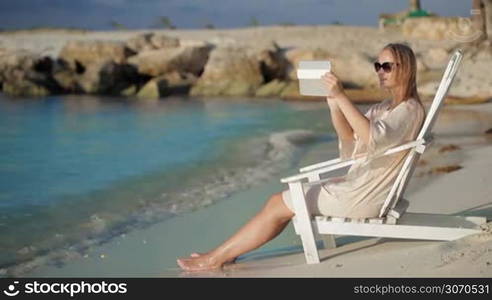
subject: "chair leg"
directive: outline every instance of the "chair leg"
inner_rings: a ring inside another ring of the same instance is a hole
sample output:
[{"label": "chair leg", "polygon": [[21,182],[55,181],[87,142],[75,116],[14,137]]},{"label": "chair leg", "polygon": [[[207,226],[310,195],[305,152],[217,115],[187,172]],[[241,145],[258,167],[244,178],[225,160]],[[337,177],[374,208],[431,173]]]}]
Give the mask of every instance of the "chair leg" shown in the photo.
[{"label": "chair leg", "polygon": [[331,234],[327,235],[321,235],[322,241],[323,239],[324,248],[327,249],[331,249],[336,248],[336,245],[335,236]]},{"label": "chair leg", "polygon": [[297,225],[303,246],[305,256],[308,264],[315,264],[320,262],[319,256],[310,216],[306,204],[304,200],[304,195],[302,186],[301,182],[294,182],[289,184],[293,205],[296,213]]}]

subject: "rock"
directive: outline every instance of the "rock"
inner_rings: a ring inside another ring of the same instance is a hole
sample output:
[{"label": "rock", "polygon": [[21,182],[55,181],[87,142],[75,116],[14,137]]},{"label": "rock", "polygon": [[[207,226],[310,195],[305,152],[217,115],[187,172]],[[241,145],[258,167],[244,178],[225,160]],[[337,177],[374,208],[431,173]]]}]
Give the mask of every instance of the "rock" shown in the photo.
[{"label": "rock", "polygon": [[379,88],[379,82],[377,74],[374,71],[373,62],[374,64],[374,59],[363,53],[354,53],[348,56],[337,56],[332,58],[332,70],[341,80],[345,88],[366,88],[375,89]]},{"label": "rock", "polygon": [[2,83],[3,92],[9,95],[19,97],[41,97],[53,94],[60,93],[61,89],[49,74],[44,74],[30,70],[26,71],[22,70],[14,70],[6,80]]},{"label": "rock", "polygon": [[23,80],[9,81],[5,81],[2,85],[2,89],[4,93],[12,96],[21,97],[42,97],[50,95],[51,93],[49,89],[41,85],[37,84],[32,81],[28,79],[21,79]]},{"label": "rock", "polygon": [[136,69],[136,68],[128,64],[118,64],[110,60],[97,63],[91,64],[86,71],[79,78],[78,83],[85,93],[96,94],[115,95],[119,95],[126,89],[132,85],[141,82]]},{"label": "rock", "polygon": [[51,74],[53,67],[53,60],[49,57],[45,57],[26,51],[5,52],[0,57],[0,80],[3,92],[12,96],[38,97],[61,92],[61,88],[53,78]]},{"label": "rock", "polygon": [[295,81],[289,81],[283,89],[280,95],[281,98],[288,99],[300,99],[305,96],[300,95],[299,90],[299,83],[296,79]]},{"label": "rock", "polygon": [[80,93],[84,90],[80,86],[78,81],[80,76],[73,70],[70,67],[64,60],[57,60],[54,65],[52,75],[54,79],[62,88],[65,92],[72,93]]},{"label": "rock", "polygon": [[446,49],[444,48],[436,47],[438,48],[431,48],[424,52],[422,56],[422,61],[425,66],[431,69],[440,69],[445,68],[450,58],[450,55]]},{"label": "rock", "polygon": [[25,50],[17,50],[13,51],[13,50],[2,49],[0,53],[0,65],[2,69],[16,67],[24,69],[32,68],[34,64],[40,57],[40,56],[32,52]]},{"label": "rock", "polygon": [[295,48],[290,50],[286,51],[285,56],[288,62],[287,71],[287,77],[291,80],[297,80],[297,71],[298,65],[301,60],[331,60],[333,56],[325,50],[320,48],[312,49],[299,48]]},{"label": "rock", "polygon": [[164,79],[160,78],[156,78],[151,80],[146,84],[140,90],[136,95],[137,98],[142,99],[157,99],[162,98],[160,97],[168,92],[166,92],[167,86],[167,81]]},{"label": "rock", "polygon": [[78,77],[70,70],[62,70],[52,75],[53,76],[55,80],[63,89],[65,91],[69,93],[79,93],[83,91],[81,87],[79,86],[78,81]]},{"label": "rock", "polygon": [[151,37],[155,34],[151,33],[144,33],[146,34],[141,34],[126,41],[126,46],[130,49],[136,53],[138,53],[142,51],[155,50],[156,48],[151,42]]},{"label": "rock", "polygon": [[169,94],[165,94],[162,96],[166,96],[170,94],[174,95],[187,95],[193,85],[197,82],[198,78],[194,74],[190,73],[182,73],[175,71],[163,75],[159,77],[167,81],[167,90]]},{"label": "rock", "polygon": [[121,96],[129,97],[131,96],[135,96],[137,93],[138,89],[136,85],[130,85],[129,87],[121,91]]},{"label": "rock", "polygon": [[288,84],[287,82],[279,80],[280,79],[275,79],[259,87],[256,91],[255,96],[261,97],[265,97],[280,96],[282,92],[282,91]]},{"label": "rock", "polygon": [[136,96],[141,99],[157,99],[171,95],[187,95],[192,85],[197,79],[194,75],[190,74],[184,74],[177,72],[172,72],[152,79],[139,90]]},{"label": "rock", "polygon": [[[476,48],[465,53],[460,66],[451,86],[448,95],[454,97],[453,102],[464,102],[468,103],[475,102],[481,102],[492,97],[492,77],[488,74],[492,68],[492,50],[483,43]],[[445,66],[440,69],[436,69],[437,75],[431,80],[427,80],[418,86],[420,92],[424,95],[434,95],[439,85]],[[455,50],[451,49],[448,53],[451,53]],[[442,56],[444,56],[444,52],[440,51]]]},{"label": "rock", "polygon": [[243,47],[244,43],[239,42],[236,38],[223,36],[215,36],[208,39],[206,40],[210,43],[216,47],[221,47],[219,48],[226,47],[230,47],[228,48],[235,47]]},{"label": "rock", "polygon": [[293,80],[297,80],[297,76],[296,74],[299,62],[302,60],[330,60],[332,64],[332,70],[341,80],[345,88],[374,88],[379,87],[378,75],[373,72],[373,59],[363,53],[354,53],[350,55],[333,55],[322,49],[318,48],[313,50],[311,49],[300,49],[298,48],[287,51],[286,55],[287,59],[290,63],[288,74],[288,77]]},{"label": "rock", "polygon": [[60,52],[59,58],[64,60],[75,70],[81,67],[86,68],[90,65],[99,63],[102,61],[111,61],[118,64],[125,63],[128,57],[133,55],[136,53],[128,48],[123,42],[111,41],[81,41],[73,40],[68,42],[67,42]]},{"label": "rock", "polygon": [[180,42],[178,38],[174,37],[167,36],[163,34],[153,34],[150,39],[151,44],[155,47],[155,49],[165,48],[172,47],[176,47],[180,46]]},{"label": "rock", "polygon": [[25,71],[30,70],[34,70],[38,67],[35,66],[40,62],[43,63],[43,57],[37,54],[24,50],[14,51],[10,51],[4,50],[0,56],[0,81],[5,81],[10,75],[13,70],[21,70]]},{"label": "rock", "polygon": [[258,60],[260,65],[260,69],[264,79],[264,82],[268,82],[275,79],[286,80],[290,64],[285,55],[284,51],[273,41],[267,47],[258,49],[252,49],[253,54]]},{"label": "rock", "polygon": [[181,47],[166,48],[139,52],[139,54],[130,58],[128,63],[135,65],[140,73],[152,76],[159,76],[169,72],[176,71],[198,75],[202,72],[207,61],[211,49],[207,46],[179,46]]},{"label": "rock", "polygon": [[473,27],[469,18],[457,17],[421,17],[417,18],[408,18],[404,20],[402,27],[402,32],[405,38],[410,39],[446,40],[465,43],[466,42],[470,42],[477,39],[479,34]]},{"label": "rock", "polygon": [[418,78],[420,74],[421,74],[428,71],[429,70],[428,66],[424,63],[422,56],[420,53],[415,53],[416,58],[417,76]]},{"label": "rock", "polygon": [[[373,89],[369,88],[365,89],[355,89],[348,88],[344,89],[347,96],[353,103],[363,104],[379,102],[383,100],[388,99],[391,95],[386,91],[379,89]],[[308,96],[300,95],[299,91],[298,80],[288,82],[286,87],[283,88],[280,94],[280,97],[286,100],[293,100],[316,101],[325,101],[325,97],[312,96]]]},{"label": "rock", "polygon": [[176,47],[180,46],[180,42],[178,38],[172,37],[167,36],[163,34],[148,33],[144,33],[130,39],[126,42],[126,46],[130,49],[137,53],[144,51],[159,49],[163,48]]},{"label": "rock", "polygon": [[259,62],[255,57],[251,57],[243,48],[227,47],[220,47],[212,51],[203,73],[195,85],[191,90],[191,95],[212,96],[222,95],[227,96],[252,96],[263,81],[263,77],[260,70]]},{"label": "rock", "polygon": [[210,49],[214,49],[215,47],[215,45],[206,41],[191,39],[180,39],[179,42],[179,46],[182,47],[206,47]]}]

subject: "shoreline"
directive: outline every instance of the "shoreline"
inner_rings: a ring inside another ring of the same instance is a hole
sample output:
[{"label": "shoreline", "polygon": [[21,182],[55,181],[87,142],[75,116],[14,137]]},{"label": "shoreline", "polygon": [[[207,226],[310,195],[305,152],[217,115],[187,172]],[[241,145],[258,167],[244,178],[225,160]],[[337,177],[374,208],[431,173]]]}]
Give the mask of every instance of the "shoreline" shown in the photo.
[{"label": "shoreline", "polygon": [[[240,256],[237,263],[226,266],[222,271],[188,273],[180,271],[178,267],[164,269],[159,253],[171,251],[178,256],[188,255],[181,250],[204,251],[206,247],[224,240],[261,207],[264,200],[269,194],[285,188],[277,178],[239,194],[230,199],[191,213],[185,217],[176,217],[172,224],[163,222],[94,248],[90,256],[72,260],[63,265],[41,267],[27,276],[52,277],[105,276],[198,277],[397,277],[479,277],[492,276],[492,235],[491,231],[492,205],[487,199],[492,192],[491,187],[486,184],[492,156],[492,138],[481,129],[492,127],[492,103],[475,105],[462,105],[457,109],[444,107],[435,127],[436,141],[420,159],[428,162],[417,167],[404,196],[411,202],[408,211],[417,212],[486,216],[488,220],[488,232],[448,242],[370,238],[355,239],[351,242],[340,243],[345,237],[336,237],[340,247],[321,250],[322,263],[315,265],[306,265],[300,246],[300,240],[290,224],[282,234],[259,250]],[[324,148],[320,147],[302,160],[300,166],[318,162]],[[206,242],[200,234],[208,219],[217,219],[209,230],[217,232]],[[435,171],[439,167],[459,165],[460,169],[448,173]],[[235,225],[227,227],[220,225],[236,218]],[[469,130],[453,135],[449,133],[458,128]],[[239,216],[233,212],[240,208],[243,214]],[[187,228],[189,221],[197,228]],[[146,258],[139,261],[135,256]],[[453,125],[446,120],[453,120]]]},{"label": "shoreline", "polygon": [[[166,111],[173,107],[183,109],[179,116],[186,111],[196,113],[203,110],[203,117],[197,118],[206,124],[223,124],[215,128],[233,128],[225,125],[230,118],[231,123],[248,124],[248,131],[242,126],[236,137],[227,129],[225,133],[219,130],[213,135],[231,137],[218,140],[217,149],[209,152],[217,159],[212,160],[206,159],[202,162],[190,167],[173,171],[167,168],[140,177],[136,176],[127,179],[98,192],[85,196],[81,194],[79,200],[85,197],[100,209],[90,210],[91,206],[88,201],[83,201],[83,206],[78,208],[72,206],[74,213],[67,216],[73,223],[74,232],[68,232],[68,222],[66,227],[40,231],[39,235],[33,232],[33,238],[42,235],[54,237],[56,244],[50,240],[43,244],[43,251],[37,242],[30,243],[27,234],[25,243],[17,237],[15,227],[5,234],[5,238],[10,237],[19,243],[19,248],[8,248],[13,255],[18,255],[19,259],[0,268],[0,275],[21,274],[33,267],[50,262],[61,263],[67,259],[85,255],[86,249],[108,241],[130,231],[144,227],[163,220],[169,216],[178,215],[195,210],[226,199],[230,195],[249,188],[271,178],[276,178],[275,174],[290,166],[305,149],[314,145],[319,141],[333,140],[332,134],[325,134],[325,130],[320,131],[325,114],[319,112],[318,108],[326,105],[310,103],[285,103],[279,100],[272,104],[255,103],[245,100],[236,104],[228,104],[220,100],[175,107],[173,103],[161,102],[162,106],[153,109],[156,113],[162,109]],[[269,116],[277,114],[284,116],[298,115],[297,121],[307,126],[293,124],[289,122],[262,122]],[[30,216],[23,224],[33,223],[40,225],[39,219]],[[64,244],[59,239],[70,240],[72,235],[77,237],[74,243]],[[242,122],[235,122],[232,117],[236,111]],[[63,205],[57,206],[57,213],[67,211]],[[87,213],[80,218],[75,212],[87,210]],[[70,105],[58,99],[60,105]],[[313,124],[311,115],[318,121]],[[108,203],[101,207],[95,204]],[[47,225],[53,222],[46,218]],[[173,173],[171,177],[166,173]],[[93,99],[98,103],[99,99]]]}]

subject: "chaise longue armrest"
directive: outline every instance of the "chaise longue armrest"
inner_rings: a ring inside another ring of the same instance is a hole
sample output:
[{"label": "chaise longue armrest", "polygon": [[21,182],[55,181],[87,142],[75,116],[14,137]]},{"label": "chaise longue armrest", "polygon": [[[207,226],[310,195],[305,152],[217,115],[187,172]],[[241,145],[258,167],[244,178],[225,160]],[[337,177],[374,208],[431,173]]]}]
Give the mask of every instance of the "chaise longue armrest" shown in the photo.
[{"label": "chaise longue armrest", "polygon": [[[307,172],[317,169],[327,166],[333,165],[341,162],[350,161],[350,159],[344,160],[341,159],[341,158],[338,158],[334,159],[318,163],[302,167],[299,170],[300,173]],[[430,143],[432,141],[433,137],[432,135],[428,135],[426,139],[425,139],[427,143]]]},{"label": "chaise longue armrest", "polygon": [[[307,172],[300,173],[295,175],[283,178],[281,180],[282,183],[288,183],[302,181],[309,181],[310,178],[319,178],[319,175],[327,173],[353,164],[357,162],[362,162],[367,157],[365,156],[355,159],[344,160],[337,163],[332,160],[317,164],[309,166],[303,169],[310,167],[317,166],[322,166],[317,168],[311,168],[311,170]],[[421,139],[410,142],[385,151],[384,153],[373,158],[380,157],[398,152],[412,148],[418,148],[424,145],[428,145],[432,140],[432,136],[430,136],[425,139]],[[312,184],[319,183],[329,179],[323,179],[316,181],[311,181]]]},{"label": "chaise longue armrest", "polygon": [[[310,171],[316,169],[342,162],[345,161],[340,158],[335,158],[337,159],[334,159],[318,163],[306,166],[299,169],[299,170],[301,173]],[[347,161],[349,160],[344,160]]]}]

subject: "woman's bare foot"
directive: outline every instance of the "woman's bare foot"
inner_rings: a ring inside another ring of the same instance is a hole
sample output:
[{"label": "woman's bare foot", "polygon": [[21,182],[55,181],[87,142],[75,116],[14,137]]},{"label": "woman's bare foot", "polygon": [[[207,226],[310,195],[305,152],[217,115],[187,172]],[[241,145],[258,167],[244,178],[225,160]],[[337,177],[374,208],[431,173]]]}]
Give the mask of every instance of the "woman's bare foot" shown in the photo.
[{"label": "woman's bare foot", "polygon": [[[195,257],[199,257],[203,255],[207,255],[209,253],[204,253],[194,252],[190,254],[190,257],[197,258]],[[224,263],[233,263],[235,262],[237,258],[232,258],[228,260]]]},{"label": "woman's bare foot", "polygon": [[[224,263],[218,262],[215,258],[210,255],[201,255],[190,258],[181,258],[177,259],[177,263],[183,270],[190,271],[199,271],[216,269],[222,267]],[[192,254],[198,254],[197,252]]]}]

